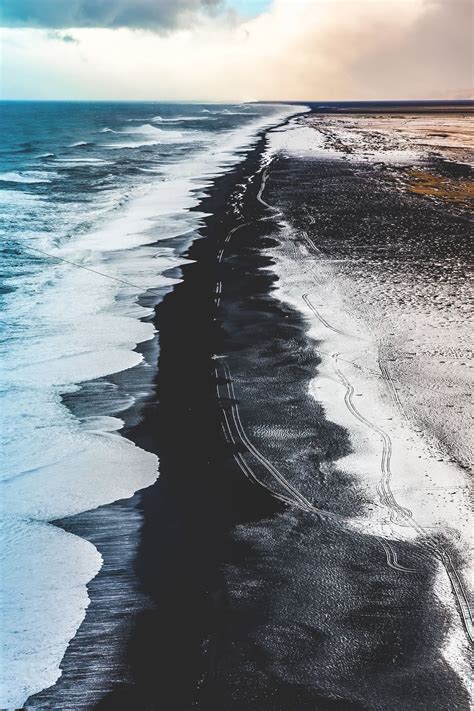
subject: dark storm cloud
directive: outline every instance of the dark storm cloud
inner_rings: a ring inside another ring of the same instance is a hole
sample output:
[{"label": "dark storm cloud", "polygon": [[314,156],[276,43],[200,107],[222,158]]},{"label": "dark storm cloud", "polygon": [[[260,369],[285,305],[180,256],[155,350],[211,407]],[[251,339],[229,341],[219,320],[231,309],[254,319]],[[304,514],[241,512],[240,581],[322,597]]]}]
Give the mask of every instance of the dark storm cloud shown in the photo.
[{"label": "dark storm cloud", "polygon": [[180,24],[185,16],[200,9],[215,7],[221,0],[3,0],[0,12],[0,25],[12,27],[25,27],[58,29],[86,27],[147,29],[156,30],[174,27]]}]

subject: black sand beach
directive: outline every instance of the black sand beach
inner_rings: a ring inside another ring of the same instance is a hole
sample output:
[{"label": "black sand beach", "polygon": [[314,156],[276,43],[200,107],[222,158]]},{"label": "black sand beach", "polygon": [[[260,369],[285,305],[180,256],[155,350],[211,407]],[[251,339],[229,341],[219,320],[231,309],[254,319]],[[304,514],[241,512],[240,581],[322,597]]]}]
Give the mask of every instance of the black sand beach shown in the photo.
[{"label": "black sand beach", "polygon": [[[236,170],[217,180],[198,209],[211,213],[200,236],[188,251],[193,262],[182,269],[183,281],[167,294],[155,313],[160,348],[157,379],[138,424],[129,423],[124,435],[160,457],[160,476],[155,485],[129,499],[59,523],[93,542],[104,557],[104,567],[88,587],[91,601],[85,620],[62,662],[63,675],[55,686],[28,700],[26,709],[205,711],[379,711],[469,709],[469,701],[462,683],[440,654],[450,617],[433,591],[437,565],[417,544],[398,542],[398,555],[416,574],[407,574],[388,566],[383,548],[374,536],[355,533],[344,522],[368,503],[357,481],[337,469],[337,460],[351,451],[348,432],[327,421],[323,410],[307,392],[319,362],[303,316],[274,297],[276,280],[267,251],[279,239],[278,216],[260,201],[262,182],[261,159],[266,137]],[[384,185],[380,213],[372,214],[373,230],[352,229],[366,218],[376,180],[372,171],[282,158],[270,166],[265,199],[281,208],[297,229],[306,230],[308,214],[334,250],[371,249],[388,212],[422,239],[428,212],[412,199],[411,208]],[[314,191],[314,184],[325,185],[327,190]]]}]

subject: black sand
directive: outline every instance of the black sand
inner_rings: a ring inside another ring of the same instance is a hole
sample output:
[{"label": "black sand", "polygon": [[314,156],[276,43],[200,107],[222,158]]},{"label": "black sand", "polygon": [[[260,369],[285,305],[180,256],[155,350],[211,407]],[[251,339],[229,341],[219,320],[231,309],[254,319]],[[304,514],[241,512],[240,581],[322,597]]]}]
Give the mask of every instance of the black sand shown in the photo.
[{"label": "black sand", "polygon": [[[319,361],[307,338],[304,318],[272,297],[275,281],[263,251],[279,233],[267,210],[257,201],[261,144],[239,168],[216,182],[200,209],[212,213],[201,236],[188,251],[194,262],[183,269],[183,279],[156,309],[156,322],[161,338],[156,402],[148,403],[141,423],[124,434],[160,457],[160,477],[156,484],[128,500],[70,520],[62,525],[94,542],[107,559],[103,569],[89,587],[92,602],[85,621],[63,660],[64,675],[56,686],[29,700],[28,709],[101,709],[136,711],[288,711],[468,709],[468,700],[460,682],[439,653],[449,618],[432,591],[436,565],[408,543],[398,545],[399,558],[419,571],[409,576],[387,567],[384,551],[373,537],[349,533],[342,516],[355,513],[364,501],[356,483],[336,470],[328,477],[323,462],[334,462],[351,448],[346,431],[327,422],[322,411],[306,392]],[[280,495],[283,486],[256,456],[250,454],[234,426],[224,436],[224,410],[229,419],[236,399],[247,438],[306,501],[339,517],[333,519],[277,501],[265,487]],[[293,167],[278,165],[278,204],[294,202]],[[132,526],[129,541],[121,523],[137,510],[145,518],[138,540]],[[250,482],[235,459],[239,455],[263,485]],[[317,179],[317,165],[308,176],[298,175],[298,185]],[[229,372],[235,389],[235,400],[228,395]],[[123,552],[138,546],[134,563]],[[220,305],[216,306],[216,283],[222,282]],[[226,242],[231,229],[249,221]],[[271,202],[277,197],[270,172]],[[118,652],[112,660],[106,652],[114,645]]]}]

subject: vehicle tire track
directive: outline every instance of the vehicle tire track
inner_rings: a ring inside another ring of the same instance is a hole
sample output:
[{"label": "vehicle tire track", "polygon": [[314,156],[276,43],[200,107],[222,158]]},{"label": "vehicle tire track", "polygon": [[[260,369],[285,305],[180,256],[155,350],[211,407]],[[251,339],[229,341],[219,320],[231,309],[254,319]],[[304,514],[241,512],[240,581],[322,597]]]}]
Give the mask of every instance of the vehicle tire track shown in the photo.
[{"label": "vehicle tire track", "polygon": [[[463,583],[448,551],[443,547],[414,520],[411,511],[399,505],[394,496],[390,486],[391,473],[390,466],[392,451],[392,443],[389,435],[361,415],[352,401],[354,389],[337,365],[338,359],[343,360],[337,352],[332,357],[336,372],[345,388],[345,402],[348,409],[355,418],[378,434],[382,441],[383,448],[381,466],[382,477],[378,489],[381,500],[389,508],[391,515],[401,519],[404,525],[413,526],[426,541],[424,545],[440,560],[448,575],[466,635],[472,644],[474,641],[472,613]],[[268,165],[263,172],[261,183],[256,199],[265,207],[281,216],[282,212],[264,200],[263,195],[268,178]],[[307,233],[303,232],[303,240],[320,256],[324,256]],[[381,369],[381,373],[384,380],[388,377],[388,383],[394,384],[387,369]],[[397,561],[393,558],[393,553],[390,553],[391,557],[390,561],[397,566]],[[327,327],[338,332],[326,321]],[[398,395],[395,391],[396,403]],[[314,314],[321,320],[320,315]]]},{"label": "vehicle tire track", "polygon": [[383,548],[386,554],[387,565],[393,569],[398,571],[414,573],[419,571],[415,569],[403,566],[398,563],[398,555],[392,544],[385,539],[377,536],[377,539]]},{"label": "vehicle tire track", "polygon": [[308,293],[302,295],[302,299],[308,307],[313,313],[320,322],[327,328],[337,334],[342,335],[348,335],[343,332],[337,329],[330,325],[330,323],[323,317],[312,303],[310,299]]},{"label": "vehicle tire track", "polygon": [[354,388],[350,382],[340,369],[338,365],[338,361],[339,353],[332,354],[334,371],[345,388],[344,400],[347,408],[354,418],[371,430],[379,435],[382,443],[381,472],[381,477],[378,487],[378,492],[382,503],[386,505],[391,512],[391,520],[401,525],[405,525],[407,520],[412,518],[412,511],[399,505],[394,496],[390,487],[390,483],[392,476],[391,468],[392,446],[392,441],[389,435],[380,427],[370,421],[360,413],[353,402]]}]

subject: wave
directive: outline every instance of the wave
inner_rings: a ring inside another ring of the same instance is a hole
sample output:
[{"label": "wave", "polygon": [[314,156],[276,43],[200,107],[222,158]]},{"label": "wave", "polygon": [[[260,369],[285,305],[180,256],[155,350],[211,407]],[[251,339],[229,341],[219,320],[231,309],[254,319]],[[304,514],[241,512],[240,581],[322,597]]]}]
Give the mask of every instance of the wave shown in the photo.
[{"label": "wave", "polygon": [[[0,708],[23,708],[26,697],[54,683],[60,674],[60,663],[69,641],[81,623],[89,602],[86,585],[101,567],[101,556],[92,544],[51,525],[50,521],[132,496],[136,490],[151,485],[158,475],[156,458],[117,434],[122,422],[116,417],[114,428],[98,431],[96,422],[89,428],[71,414],[61,401],[59,393],[75,391],[78,383],[128,369],[140,363],[143,358],[133,350],[136,344],[153,338],[153,326],[133,318],[119,315],[116,305],[117,283],[91,272],[69,266],[43,266],[34,300],[23,296],[20,288],[5,316],[10,327],[20,319],[15,338],[2,353],[6,384],[2,398],[1,449],[3,480],[0,485],[2,500],[2,579],[0,583],[0,597],[5,606],[2,618]],[[19,336],[18,328],[32,318],[33,301],[38,308],[31,340]],[[127,275],[129,264],[109,261],[108,269],[139,283],[140,274]],[[90,264],[92,253],[77,250],[71,260]],[[126,307],[122,296],[122,311],[137,311],[139,317],[148,313],[132,305]]]},{"label": "wave", "polygon": [[118,132],[108,127],[105,127],[101,129],[98,131],[101,133],[116,133]]},{"label": "wave", "polygon": [[112,142],[102,146],[108,149],[133,149],[148,146],[170,143],[179,143],[185,141],[194,141],[197,137],[178,131],[172,131],[164,130],[148,123],[136,127],[130,128],[124,131],[114,132],[123,135],[134,136],[142,136],[146,140],[138,140],[122,142]]},{"label": "wave", "polygon": [[[246,110],[236,110],[226,108],[222,109],[214,110],[205,109],[201,109],[201,113],[211,114],[218,115],[243,115],[241,116],[248,115],[258,115],[257,112]],[[246,107],[241,107],[244,109]]]},{"label": "wave", "polygon": [[148,146],[156,146],[167,142],[163,140],[159,140],[149,139],[147,140],[139,140],[124,142],[117,142],[105,144],[102,144],[102,147],[108,150],[135,149]]},{"label": "wave", "polygon": [[30,210],[38,207],[44,204],[44,202],[40,196],[31,192],[23,191],[16,189],[2,189],[0,192],[0,205],[3,211],[13,211],[20,208],[23,210]]},{"label": "wave", "polygon": [[147,140],[149,141],[144,141],[124,142],[118,143],[102,144],[102,147],[109,150],[134,149],[143,147],[148,146],[152,146],[159,145],[160,141]]},{"label": "wave", "polygon": [[79,141],[69,145],[69,147],[75,148],[91,146],[93,145],[92,143],[85,141]]},{"label": "wave", "polygon": [[225,109],[218,113],[221,113],[227,115],[257,115],[256,112],[244,111],[239,111],[227,109]]},{"label": "wave", "polygon": [[190,121],[200,121],[211,120],[211,116],[184,116],[172,117],[166,118],[158,115],[150,119],[154,122],[159,123],[176,123]]},{"label": "wave", "polygon": [[0,174],[0,181],[5,182],[26,184],[47,183],[51,182],[50,175],[51,174],[39,171],[24,171],[22,172],[7,172]]},{"label": "wave", "polygon": [[[68,642],[84,618],[89,602],[86,585],[99,571],[102,561],[100,554],[92,544],[49,523],[33,521],[1,520],[0,525],[2,540],[2,568],[1,597],[4,608],[2,618],[2,636],[0,653],[2,658],[2,683],[0,701],[2,708],[23,708],[27,696],[54,684],[60,675],[60,663]],[[48,591],[52,591],[50,604],[38,604],[39,600],[47,598]],[[60,610],[61,624],[55,623],[56,610]],[[38,661],[39,657],[44,658],[43,664]]]},{"label": "wave", "polygon": [[56,158],[54,163],[59,164],[63,167],[76,167],[108,165],[111,164],[111,161],[98,158],[87,158],[83,157],[79,158],[75,157],[69,158]]},{"label": "wave", "polygon": [[41,154],[39,154],[39,155],[35,157],[38,159],[44,159],[56,157],[54,156],[57,154],[53,153],[45,153]]},{"label": "wave", "polygon": [[148,123],[139,126],[130,128],[126,131],[120,133],[132,134],[136,134],[148,136],[154,138],[162,137],[164,138],[172,136],[175,138],[181,138],[183,135],[183,133],[179,131],[166,131],[150,124]]}]

